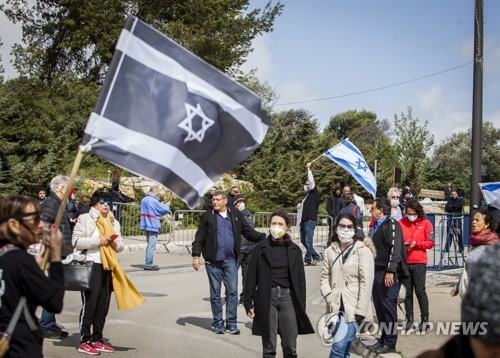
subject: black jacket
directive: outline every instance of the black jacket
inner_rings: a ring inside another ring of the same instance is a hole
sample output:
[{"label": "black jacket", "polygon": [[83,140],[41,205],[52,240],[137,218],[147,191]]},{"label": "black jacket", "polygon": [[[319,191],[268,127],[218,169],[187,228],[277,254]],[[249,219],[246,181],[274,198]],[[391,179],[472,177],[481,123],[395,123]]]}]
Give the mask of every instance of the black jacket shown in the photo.
[{"label": "black jacket", "polygon": [[454,198],[450,198],[446,204],[445,208],[445,212],[450,213],[462,213],[463,205],[463,200],[459,198],[455,199]]},{"label": "black jacket", "polygon": [[[195,239],[192,244],[192,256],[198,256],[202,255],[206,262],[214,263],[217,250],[217,240],[216,236],[217,230],[217,223],[216,216],[218,213],[213,210],[209,211],[206,211],[202,214],[198,228],[195,235]],[[240,252],[241,242],[241,237],[242,235],[250,241],[257,242],[264,239],[266,235],[257,231],[250,227],[243,215],[236,209],[227,207],[227,212],[232,222],[234,242],[234,257],[238,257]]]},{"label": "black jacket", "polygon": [[341,196],[338,196],[334,194],[328,198],[326,207],[328,215],[332,217],[334,220],[337,215],[338,215],[342,205]]},{"label": "black jacket", "polygon": [[[22,246],[17,249],[4,253],[0,259],[0,267],[3,293],[0,298],[0,331],[5,331],[21,297],[26,296],[28,312],[38,327],[38,321],[35,311],[38,305],[50,312],[57,313],[62,312],[64,295],[64,280],[61,262],[50,263],[49,278],[45,275],[36,262],[33,256],[27,253]],[[43,335],[40,328],[32,332],[23,314],[21,314],[11,338],[9,351],[5,357],[21,357],[25,358],[42,357]],[[6,240],[0,240],[0,249],[10,243]]]},{"label": "black jacket", "polygon": [[[50,224],[54,223],[62,200],[58,198],[54,193],[50,192],[49,195],[44,202],[42,206],[42,211],[41,215],[43,221]],[[65,257],[73,252],[72,237],[69,219],[69,214],[66,210],[61,221],[61,226],[60,226],[63,236],[62,257]]]},{"label": "black jacket", "polygon": [[400,278],[409,276],[406,254],[406,250],[400,224],[395,220],[387,216],[386,219],[374,233],[372,240],[376,249],[375,262],[375,271],[385,270],[387,272],[397,273]]},{"label": "black jacket", "polygon": [[[244,290],[244,305],[247,312],[253,308],[256,315],[253,320],[252,331],[253,335],[266,336],[270,336],[270,315],[272,280],[271,251],[270,236],[265,240],[261,241],[254,249],[248,269]],[[293,304],[295,309],[298,329],[298,334],[307,334],[314,333],[314,329],[306,313],[306,284],[302,253],[300,247],[293,242],[288,248],[288,265],[290,284],[290,290]]]},{"label": "black jacket", "polygon": [[[255,243],[248,240],[242,235],[241,238],[241,243],[240,252],[243,253],[251,253],[255,245]],[[241,212],[245,218],[249,226],[252,228],[255,226],[252,214],[246,209],[242,211]]]},{"label": "black jacket", "polygon": [[309,191],[303,203],[302,214],[301,219],[301,223],[307,220],[317,221],[318,209],[320,204],[321,196],[316,186]]}]

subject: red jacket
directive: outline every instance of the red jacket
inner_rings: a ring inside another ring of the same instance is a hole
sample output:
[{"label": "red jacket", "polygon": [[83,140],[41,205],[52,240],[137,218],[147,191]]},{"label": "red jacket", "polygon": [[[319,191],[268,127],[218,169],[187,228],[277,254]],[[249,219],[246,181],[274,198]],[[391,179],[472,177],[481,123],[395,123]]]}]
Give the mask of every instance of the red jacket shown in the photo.
[{"label": "red jacket", "polygon": [[417,244],[411,249],[407,245],[407,264],[427,264],[428,262],[426,250],[434,247],[434,242],[431,238],[430,233],[434,231],[432,224],[427,218],[417,218],[416,222],[411,222],[406,216],[399,221],[401,226],[405,243],[406,244],[411,244],[414,240]]}]

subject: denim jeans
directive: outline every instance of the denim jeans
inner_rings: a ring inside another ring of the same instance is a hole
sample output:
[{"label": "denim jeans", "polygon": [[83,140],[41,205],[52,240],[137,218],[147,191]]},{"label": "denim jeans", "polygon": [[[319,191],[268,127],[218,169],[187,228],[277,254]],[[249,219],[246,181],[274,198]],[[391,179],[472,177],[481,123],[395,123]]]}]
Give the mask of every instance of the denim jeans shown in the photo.
[{"label": "denim jeans", "polygon": [[306,253],[304,257],[304,263],[311,263],[313,259],[316,260],[321,260],[321,256],[315,251],[313,244],[313,238],[314,232],[316,225],[316,221],[312,220],[306,220],[300,224],[300,236],[302,245],[306,248]]},{"label": "denim jeans", "polygon": [[210,286],[210,300],[213,319],[213,324],[215,324],[223,322],[223,307],[221,297],[221,291],[222,283],[224,283],[227,292],[226,303],[226,323],[237,323],[238,293],[238,264],[236,259],[227,259],[223,261],[217,261],[213,263],[206,262],[205,264]]},{"label": "denim jeans", "polygon": [[340,322],[340,326],[336,334],[333,338],[332,347],[330,353],[329,358],[337,358],[350,357],[350,349],[352,341],[357,331],[357,324],[354,322],[347,323],[346,321],[345,314],[339,315]]},{"label": "denim jeans", "polygon": [[55,314],[47,311],[48,310],[42,309],[42,313],[39,321],[41,329],[44,331],[48,330],[57,325],[56,324]]},{"label": "denim jeans", "polygon": [[289,288],[273,287],[271,291],[270,324],[270,336],[262,336],[263,354],[263,358],[276,357],[277,341],[277,334],[279,333],[281,340],[281,345],[283,352],[283,357],[298,357],[296,352],[298,329],[296,315]]},{"label": "denim jeans", "polygon": [[145,257],[145,263],[144,267],[146,268],[150,268],[153,266],[153,262],[154,252],[156,248],[156,247],[158,232],[149,231],[145,231],[146,235],[147,243],[147,247]]}]

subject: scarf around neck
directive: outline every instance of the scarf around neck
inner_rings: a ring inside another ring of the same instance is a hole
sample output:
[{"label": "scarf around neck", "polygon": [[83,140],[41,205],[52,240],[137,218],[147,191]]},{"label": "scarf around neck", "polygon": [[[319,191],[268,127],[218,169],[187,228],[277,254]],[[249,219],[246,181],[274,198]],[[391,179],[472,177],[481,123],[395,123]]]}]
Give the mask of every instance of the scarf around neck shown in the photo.
[{"label": "scarf around neck", "polygon": [[114,227],[111,221],[111,219],[109,215],[105,217],[100,214],[96,223],[96,225],[100,235],[100,237],[104,237],[108,238],[115,233]]},{"label": "scarf around neck", "polygon": [[473,246],[488,245],[486,246],[491,245],[499,241],[499,239],[496,233],[491,231],[488,227],[488,229],[484,230],[480,233],[476,235],[471,235],[469,239],[470,244]]}]

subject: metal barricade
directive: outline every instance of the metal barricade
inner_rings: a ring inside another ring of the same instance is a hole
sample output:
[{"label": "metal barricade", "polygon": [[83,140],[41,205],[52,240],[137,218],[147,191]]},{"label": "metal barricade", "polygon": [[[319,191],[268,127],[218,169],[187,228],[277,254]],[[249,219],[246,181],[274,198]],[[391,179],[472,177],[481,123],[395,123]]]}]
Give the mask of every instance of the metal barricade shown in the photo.
[{"label": "metal barricade", "polygon": [[185,247],[189,254],[191,253],[190,248],[195,237],[195,234],[199,224],[201,215],[206,210],[177,210],[172,217],[172,223],[171,221],[173,243],[178,246]]},{"label": "metal barricade", "polygon": [[[121,226],[121,233],[123,237],[131,238],[146,243],[146,238],[144,232],[140,228],[140,205],[136,204],[118,203],[114,202],[112,206],[112,211],[114,216],[119,222]],[[172,220],[161,220],[161,226],[157,241],[157,244],[161,245],[168,251],[169,251],[167,246],[172,239],[173,232],[172,225]]]},{"label": "metal barricade", "polygon": [[468,251],[468,225],[469,215],[440,213],[431,213],[427,215],[434,227],[434,240],[435,244],[432,253],[432,263],[431,267],[438,270],[463,267],[465,262],[465,258]]}]

